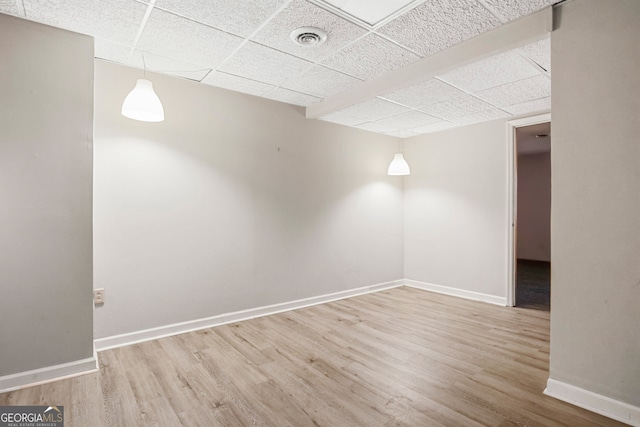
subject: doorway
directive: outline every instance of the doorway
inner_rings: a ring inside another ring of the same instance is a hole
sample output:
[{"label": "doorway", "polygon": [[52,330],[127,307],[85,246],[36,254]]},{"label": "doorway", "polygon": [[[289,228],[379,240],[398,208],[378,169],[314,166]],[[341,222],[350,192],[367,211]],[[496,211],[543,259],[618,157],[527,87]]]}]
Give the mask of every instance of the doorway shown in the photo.
[{"label": "doorway", "polygon": [[515,229],[516,251],[516,307],[550,311],[550,227],[551,193],[551,167],[550,160],[551,138],[550,122],[516,128],[516,225]]},{"label": "doorway", "polygon": [[551,191],[550,156],[551,141],[550,122],[550,114],[541,115],[512,121],[508,123],[509,177],[508,218],[507,305],[548,311],[550,307],[550,213]]}]

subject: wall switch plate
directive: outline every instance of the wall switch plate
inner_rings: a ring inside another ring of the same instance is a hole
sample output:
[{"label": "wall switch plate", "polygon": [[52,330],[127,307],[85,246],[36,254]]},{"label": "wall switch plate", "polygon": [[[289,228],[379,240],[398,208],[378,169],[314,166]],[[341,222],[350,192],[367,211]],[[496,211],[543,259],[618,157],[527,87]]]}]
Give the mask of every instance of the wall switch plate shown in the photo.
[{"label": "wall switch plate", "polygon": [[101,289],[94,289],[93,294],[93,300],[95,304],[104,304],[104,288],[99,288]]}]

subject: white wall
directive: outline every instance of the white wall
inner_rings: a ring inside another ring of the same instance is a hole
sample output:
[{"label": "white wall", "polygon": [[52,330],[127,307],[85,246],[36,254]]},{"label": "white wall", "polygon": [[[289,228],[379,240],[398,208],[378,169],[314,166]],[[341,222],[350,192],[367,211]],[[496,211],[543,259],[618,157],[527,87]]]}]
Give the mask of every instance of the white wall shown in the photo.
[{"label": "white wall", "polygon": [[[0,377],[55,365],[73,363],[93,356],[92,322],[92,209],[93,40],[88,37],[9,16],[0,14],[0,288]],[[25,379],[0,378],[0,390],[43,378],[35,374]]]},{"label": "white wall", "polygon": [[96,65],[95,166],[94,195],[95,286],[106,288],[106,303],[95,312],[95,337],[102,337],[402,279],[402,177],[386,177],[386,169],[397,146],[397,139],[316,120],[305,120],[302,108],[156,74],[151,77],[165,108],[166,121],[153,124],[131,121],[118,113],[123,99],[142,72],[99,61]]},{"label": "white wall", "polygon": [[552,165],[552,298],[550,373],[551,379],[637,406],[635,424],[640,423],[640,143],[638,139],[640,132],[640,2],[633,0],[599,1],[577,0],[562,6],[558,20],[559,28],[552,33],[553,92]]},{"label": "white wall", "polygon": [[517,244],[516,253],[518,259],[545,261],[549,262],[551,258],[550,225],[551,193],[551,169],[550,152],[527,154],[518,155],[517,162]]},{"label": "white wall", "polygon": [[405,278],[412,280],[506,299],[507,221],[506,197],[507,179],[507,160],[506,121],[500,120],[411,138],[404,142],[405,156],[411,168],[411,175],[405,178],[404,188],[405,242]]}]

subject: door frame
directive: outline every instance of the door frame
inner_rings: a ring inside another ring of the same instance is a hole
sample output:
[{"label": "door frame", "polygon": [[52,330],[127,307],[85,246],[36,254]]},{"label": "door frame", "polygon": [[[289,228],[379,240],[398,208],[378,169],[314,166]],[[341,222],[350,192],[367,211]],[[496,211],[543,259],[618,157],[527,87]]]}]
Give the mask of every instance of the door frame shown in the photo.
[{"label": "door frame", "polygon": [[544,113],[536,115],[508,121],[507,124],[507,236],[507,262],[506,307],[512,307],[516,305],[516,273],[517,217],[517,153],[516,128],[543,123],[551,122],[551,113]]}]

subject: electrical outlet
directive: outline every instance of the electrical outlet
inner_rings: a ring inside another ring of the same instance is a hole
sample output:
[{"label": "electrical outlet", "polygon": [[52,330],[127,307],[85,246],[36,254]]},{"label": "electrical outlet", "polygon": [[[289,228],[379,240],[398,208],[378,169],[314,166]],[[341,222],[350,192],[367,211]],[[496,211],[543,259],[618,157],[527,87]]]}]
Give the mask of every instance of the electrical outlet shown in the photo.
[{"label": "electrical outlet", "polygon": [[94,304],[104,304],[104,295],[105,297],[104,291],[105,293],[104,288],[99,288],[101,289],[94,289],[93,298]]}]

